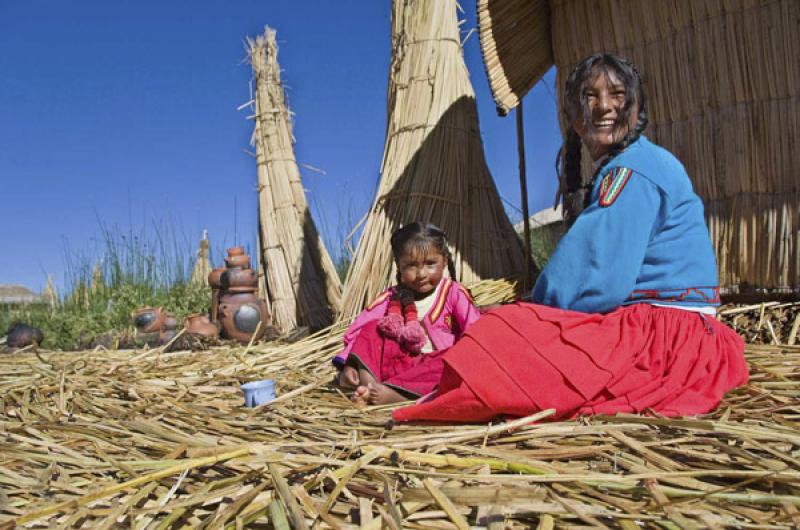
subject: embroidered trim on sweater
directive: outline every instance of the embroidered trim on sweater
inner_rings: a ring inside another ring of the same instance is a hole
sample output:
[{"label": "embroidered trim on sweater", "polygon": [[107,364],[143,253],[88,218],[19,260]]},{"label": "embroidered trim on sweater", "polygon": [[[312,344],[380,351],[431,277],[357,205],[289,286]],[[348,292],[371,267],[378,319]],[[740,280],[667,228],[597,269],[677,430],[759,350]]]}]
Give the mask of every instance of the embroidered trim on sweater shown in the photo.
[{"label": "embroidered trim on sweater", "polygon": [[448,278],[445,278],[441,280],[446,283],[442,287],[439,292],[438,297],[434,304],[432,309],[429,314],[429,318],[431,323],[436,322],[439,317],[443,311],[448,292],[452,284],[452,280]]},{"label": "embroidered trim on sweater", "polygon": [[718,286],[706,286],[704,287],[691,287],[680,289],[652,289],[634,290],[627,300],[629,302],[635,301],[654,300],[665,302],[700,302],[710,304],[717,304],[720,302]]},{"label": "embroidered trim on sweater", "polygon": [[611,206],[619,196],[624,187],[632,174],[632,170],[625,167],[618,167],[609,171],[603,178],[600,186],[599,195],[599,205],[603,207]]}]

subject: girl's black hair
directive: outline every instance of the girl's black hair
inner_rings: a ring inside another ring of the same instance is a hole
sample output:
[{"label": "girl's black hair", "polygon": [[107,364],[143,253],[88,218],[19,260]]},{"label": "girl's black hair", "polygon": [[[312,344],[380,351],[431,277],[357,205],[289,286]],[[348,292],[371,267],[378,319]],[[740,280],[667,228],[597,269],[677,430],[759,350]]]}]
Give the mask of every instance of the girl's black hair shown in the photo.
[{"label": "girl's black hair", "polygon": [[[445,232],[431,223],[412,222],[396,230],[391,237],[391,243],[392,253],[396,263],[404,253],[418,251],[425,252],[432,248],[442,254],[447,261],[448,270],[451,278],[456,279],[455,266],[447,244],[447,237]],[[400,270],[397,274],[397,281],[400,292],[401,300],[406,304],[405,298],[411,296],[413,302],[413,294],[402,288]]]},{"label": "girl's black hair", "polygon": [[630,115],[634,108],[639,108],[635,123],[618,144],[613,145],[605,160],[610,160],[638,139],[648,124],[645,100],[641,77],[636,67],[624,58],[609,53],[596,53],[581,61],[573,70],[567,78],[563,103],[563,111],[567,126],[567,134],[556,160],[556,168],[559,180],[559,189],[557,199],[563,198],[563,216],[568,225],[572,224],[580,213],[588,204],[594,182],[602,166],[598,167],[588,183],[584,184],[581,173],[581,139],[571,124],[577,119],[590,120],[590,112],[585,91],[587,83],[595,76],[613,72],[622,83],[625,89],[625,103],[618,118],[618,124],[628,124],[632,121]]}]

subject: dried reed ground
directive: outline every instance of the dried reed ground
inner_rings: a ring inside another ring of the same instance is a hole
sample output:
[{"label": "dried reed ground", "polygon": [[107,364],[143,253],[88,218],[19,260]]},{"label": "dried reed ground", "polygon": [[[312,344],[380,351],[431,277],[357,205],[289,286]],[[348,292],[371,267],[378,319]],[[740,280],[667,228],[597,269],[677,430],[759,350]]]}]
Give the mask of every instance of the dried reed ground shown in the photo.
[{"label": "dried reed ground", "polygon": [[[528,424],[528,420],[492,425],[387,427],[389,408],[356,409],[328,383],[334,373],[328,360],[339,346],[340,327],[292,345],[271,344],[200,352],[145,352],[26,353],[0,358],[1,415],[0,420],[0,527],[69,528],[468,528],[538,528],[792,528],[800,525],[800,415],[800,347],[748,345],[747,355],[753,371],[751,384],[730,394],[715,413],[701,418],[670,419],[636,416],[582,418],[571,422]],[[256,378],[276,378],[280,398],[257,409],[243,409],[239,383]],[[480,284],[475,295],[481,304],[513,297],[513,285],[496,282]],[[763,326],[770,312],[755,306],[750,311]]]}]

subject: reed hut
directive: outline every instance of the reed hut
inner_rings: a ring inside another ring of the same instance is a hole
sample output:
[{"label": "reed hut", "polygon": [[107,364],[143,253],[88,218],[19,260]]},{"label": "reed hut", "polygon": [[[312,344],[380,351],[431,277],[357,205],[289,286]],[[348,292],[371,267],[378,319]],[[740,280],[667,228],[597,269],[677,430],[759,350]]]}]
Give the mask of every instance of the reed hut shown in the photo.
[{"label": "reed hut", "polygon": [[259,245],[261,266],[264,272],[264,285],[272,312],[273,324],[282,331],[288,331],[300,326],[318,329],[331,324],[341,302],[341,285],[337,272],[311,217],[294,152],[291,120],[280,75],[274,29],[267,27],[263,35],[246,41],[246,48],[253,71],[255,94],[252,102],[255,120],[255,128],[252,141],[256,149],[258,180],[259,214]]},{"label": "reed hut", "polygon": [[800,286],[800,158],[797,153],[800,124],[800,45],[797,36],[800,25],[800,3],[795,0],[663,0],[478,0],[479,35],[486,69],[499,114],[506,115],[553,64],[558,68],[558,86],[562,88],[566,76],[578,60],[596,51],[609,51],[629,58],[640,68],[646,85],[650,123],[648,136],[674,153],[684,164],[706,206],[706,217],[718,258],[722,291],[732,294],[750,291],[797,293]]},{"label": "reed hut", "polygon": [[394,267],[390,246],[390,234],[403,224],[417,220],[436,224],[448,234],[459,281],[470,283],[486,278],[519,275],[523,268],[523,255],[519,240],[505,213],[486,163],[479,131],[477,111],[473,90],[463,58],[455,0],[398,0],[393,3],[392,26],[392,53],[388,92],[388,125],[379,186],[345,283],[342,318],[353,317],[373,297],[393,281]]}]

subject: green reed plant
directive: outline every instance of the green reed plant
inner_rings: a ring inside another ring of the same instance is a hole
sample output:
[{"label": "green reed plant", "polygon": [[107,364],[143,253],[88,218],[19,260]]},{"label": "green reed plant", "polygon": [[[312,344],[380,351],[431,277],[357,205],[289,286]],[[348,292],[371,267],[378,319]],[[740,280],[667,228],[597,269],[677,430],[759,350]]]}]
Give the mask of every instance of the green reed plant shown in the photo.
[{"label": "green reed plant", "polygon": [[12,322],[19,321],[41,328],[45,335],[45,348],[76,349],[91,346],[103,335],[132,334],[131,314],[135,309],[148,306],[162,306],[181,320],[186,314],[209,311],[211,297],[208,285],[189,282],[195,261],[196,243],[192,243],[171,224],[161,221],[141,229],[124,231],[117,226],[100,225],[101,236],[98,247],[92,251],[86,249],[74,250],[65,243],[65,293],[54,307],[42,304],[0,310],[0,332],[4,331]]}]

